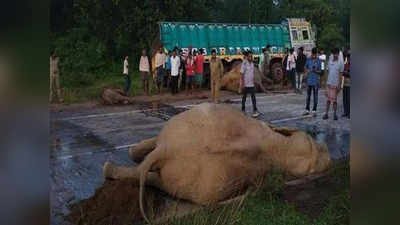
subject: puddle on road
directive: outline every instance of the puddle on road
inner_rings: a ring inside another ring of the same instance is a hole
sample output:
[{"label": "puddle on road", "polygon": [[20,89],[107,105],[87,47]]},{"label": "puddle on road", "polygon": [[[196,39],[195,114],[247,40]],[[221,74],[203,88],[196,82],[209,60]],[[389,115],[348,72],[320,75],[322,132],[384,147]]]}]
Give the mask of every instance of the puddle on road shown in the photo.
[{"label": "puddle on road", "polygon": [[185,108],[177,108],[173,106],[162,103],[158,101],[153,101],[155,102],[141,104],[138,109],[142,110],[143,115],[159,118],[165,121],[167,121],[172,117],[189,109]]},{"label": "puddle on road", "polygon": [[[50,157],[55,158],[59,156],[72,154],[75,153],[83,153],[89,151],[104,149],[113,148],[113,146],[104,140],[94,134],[89,130],[77,125],[67,121],[55,121],[51,122],[50,129],[51,130],[50,137],[51,142],[50,145]],[[63,132],[59,132],[60,129]]]},{"label": "puddle on road", "polygon": [[315,140],[320,143],[323,142],[327,144],[329,152],[333,160],[339,160],[346,157],[350,155],[350,137],[351,139],[350,131],[342,129],[337,129],[314,125],[305,124],[305,122],[300,120],[301,121],[292,121],[280,123],[277,123],[278,126],[283,126],[290,127],[302,130],[309,134]]}]

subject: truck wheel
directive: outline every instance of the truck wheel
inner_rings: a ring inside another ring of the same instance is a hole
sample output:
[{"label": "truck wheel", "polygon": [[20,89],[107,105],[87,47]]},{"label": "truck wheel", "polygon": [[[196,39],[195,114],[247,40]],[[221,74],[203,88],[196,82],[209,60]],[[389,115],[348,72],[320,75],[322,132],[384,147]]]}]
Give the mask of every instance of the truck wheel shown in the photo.
[{"label": "truck wheel", "polygon": [[272,71],[271,72],[272,78],[275,84],[276,83],[281,84],[283,81],[283,71],[282,67],[280,63],[274,63],[271,68]]}]

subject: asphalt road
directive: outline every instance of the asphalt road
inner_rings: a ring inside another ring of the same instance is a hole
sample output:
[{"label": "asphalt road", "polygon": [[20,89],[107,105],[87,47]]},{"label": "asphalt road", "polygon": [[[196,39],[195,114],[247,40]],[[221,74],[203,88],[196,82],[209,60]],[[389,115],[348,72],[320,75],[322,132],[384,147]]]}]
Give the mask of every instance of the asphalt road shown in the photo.
[{"label": "asphalt road", "polygon": [[[189,109],[202,101],[182,101],[167,105],[161,104],[146,104],[131,106],[98,107],[55,111],[50,112],[50,139],[50,184],[51,224],[66,224],[63,217],[69,213],[68,205],[83,199],[89,198],[103,182],[102,169],[104,162],[109,160],[121,165],[134,165],[128,158],[127,149],[144,139],[156,136],[168,119],[175,115]],[[327,143],[331,156],[336,159],[349,155],[350,135],[350,120],[341,118],[337,121],[333,121],[332,114],[328,120],[322,120],[326,99],[324,90],[319,92],[318,117],[302,116],[305,106],[305,95],[287,94],[267,95],[263,94],[257,95],[258,110],[263,114],[257,118],[278,125],[292,127],[304,130],[310,134],[318,141],[323,141]],[[228,97],[232,106],[237,108],[241,108],[241,96],[233,95]],[[343,110],[341,96],[339,96],[338,115],[340,116]],[[251,100],[248,96],[246,110],[251,113]]]}]

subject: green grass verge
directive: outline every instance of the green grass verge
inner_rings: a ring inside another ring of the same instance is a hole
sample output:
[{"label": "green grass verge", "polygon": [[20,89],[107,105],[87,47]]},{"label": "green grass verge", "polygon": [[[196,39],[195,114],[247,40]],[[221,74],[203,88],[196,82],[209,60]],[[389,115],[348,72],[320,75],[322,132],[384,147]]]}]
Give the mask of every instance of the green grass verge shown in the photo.
[{"label": "green grass verge", "polygon": [[329,176],[330,184],[339,185],[338,190],[331,194],[320,213],[317,217],[310,216],[311,212],[309,213],[298,210],[295,205],[290,203],[280,196],[284,189],[282,176],[276,175],[270,176],[266,182],[267,186],[264,186],[254,193],[250,195],[244,200],[243,204],[235,203],[228,205],[215,208],[208,208],[194,214],[181,218],[176,218],[171,220],[165,224],[174,225],[207,225],[211,224],[228,225],[265,225],[336,225],[349,224],[350,219],[350,189],[349,160],[345,160],[334,167]]}]

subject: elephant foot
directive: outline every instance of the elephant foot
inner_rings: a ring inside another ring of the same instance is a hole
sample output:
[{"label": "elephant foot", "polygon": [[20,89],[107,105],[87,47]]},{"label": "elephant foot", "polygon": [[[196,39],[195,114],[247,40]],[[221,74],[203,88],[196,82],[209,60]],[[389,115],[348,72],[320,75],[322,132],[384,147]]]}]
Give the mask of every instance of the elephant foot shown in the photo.
[{"label": "elephant foot", "polygon": [[105,179],[115,179],[114,174],[115,166],[111,163],[107,161],[104,165],[103,168],[103,175]]},{"label": "elephant foot", "polygon": [[144,159],[144,157],[138,154],[137,155],[137,150],[133,148],[132,148],[128,150],[129,154],[129,155],[132,161],[136,163],[139,163],[143,161]]}]

